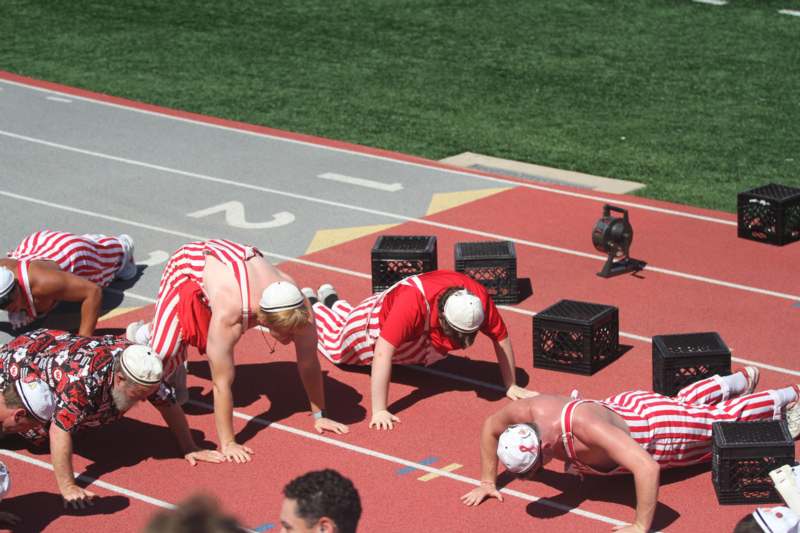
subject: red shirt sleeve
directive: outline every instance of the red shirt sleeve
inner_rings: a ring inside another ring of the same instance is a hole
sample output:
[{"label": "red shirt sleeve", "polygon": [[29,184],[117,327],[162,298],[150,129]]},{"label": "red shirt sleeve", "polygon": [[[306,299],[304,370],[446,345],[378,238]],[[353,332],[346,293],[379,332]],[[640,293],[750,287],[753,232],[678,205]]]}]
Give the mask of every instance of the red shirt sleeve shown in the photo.
[{"label": "red shirt sleeve", "polygon": [[391,306],[386,313],[382,323],[380,336],[396,348],[400,346],[403,342],[417,338],[424,332],[425,320],[424,302],[422,300],[422,296],[416,288],[412,287],[399,286],[393,290],[399,292],[390,300],[383,302]]},{"label": "red shirt sleeve", "polygon": [[485,314],[485,318],[480,330],[494,341],[499,342],[505,339],[508,335],[507,329],[501,316],[493,300],[487,295],[487,299],[484,310]]},{"label": "red shirt sleeve", "polygon": [[75,431],[85,415],[85,410],[90,402],[83,389],[83,384],[79,382],[74,382],[69,384],[60,391],[56,390],[56,408],[53,418],[53,423],[63,430],[71,433]]}]

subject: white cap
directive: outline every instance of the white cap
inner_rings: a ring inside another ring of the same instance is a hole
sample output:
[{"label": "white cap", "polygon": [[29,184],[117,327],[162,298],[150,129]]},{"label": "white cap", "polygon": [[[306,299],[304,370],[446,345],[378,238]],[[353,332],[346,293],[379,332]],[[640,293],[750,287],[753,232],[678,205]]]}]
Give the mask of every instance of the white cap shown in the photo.
[{"label": "white cap", "polygon": [[0,266],[0,302],[7,297],[13,289],[15,285],[15,279],[12,271],[5,267]]},{"label": "white cap", "polygon": [[447,299],[444,306],[444,315],[449,325],[458,331],[464,333],[471,333],[479,329],[484,319],[484,312],[481,300],[476,296],[464,289],[452,293]]},{"label": "white cap", "polygon": [[516,424],[508,427],[500,436],[498,442],[497,453],[498,457],[508,470],[514,473],[519,474],[527,472],[535,464],[540,452],[540,444],[539,439],[534,430],[528,424]]},{"label": "white cap", "polygon": [[132,344],[123,351],[120,360],[122,368],[126,376],[136,383],[145,386],[151,386],[159,383],[162,379],[163,369],[162,363],[152,350],[141,344]]},{"label": "white cap", "polygon": [[757,524],[761,527],[763,531],[773,533],[798,533],[799,529],[798,523],[800,519],[793,511],[786,507],[775,507],[773,508],[758,508],[752,514]]},{"label": "white cap", "polygon": [[50,421],[55,410],[55,400],[52,391],[46,383],[38,379],[32,379],[28,380],[20,379],[15,382],[16,390],[27,412],[34,418],[40,422],[45,423]]},{"label": "white cap", "polygon": [[263,292],[259,304],[262,311],[267,312],[277,312],[301,307],[304,303],[304,297],[298,287],[291,283],[284,281],[280,281],[270,284]]},{"label": "white cap", "polygon": [[0,499],[2,499],[9,491],[11,487],[11,480],[10,475],[6,466],[4,463],[0,462]]}]

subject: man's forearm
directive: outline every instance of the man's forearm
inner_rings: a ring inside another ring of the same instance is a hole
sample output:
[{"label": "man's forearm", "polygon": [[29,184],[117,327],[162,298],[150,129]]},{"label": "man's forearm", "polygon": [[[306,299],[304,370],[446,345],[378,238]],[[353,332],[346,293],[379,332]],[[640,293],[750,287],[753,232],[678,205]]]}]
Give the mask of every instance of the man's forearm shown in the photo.
[{"label": "man's forearm", "polygon": [[229,383],[218,384],[215,382],[213,387],[214,395],[214,415],[220,448],[234,441],[233,424],[233,403],[231,387]]},{"label": "man's forearm", "polygon": [[481,482],[488,482],[495,483],[497,475],[497,457],[496,452],[498,439],[492,432],[489,419],[484,422],[481,432],[480,450],[481,452]]},{"label": "man's forearm", "polygon": [[515,374],[515,360],[510,338],[508,336],[501,341],[493,343],[504,386],[507,388],[516,383]]},{"label": "man's forearm", "polygon": [[652,523],[657,504],[660,479],[660,469],[657,462],[653,461],[637,469],[633,472],[635,485],[636,497],[636,507],[635,524],[640,527],[643,531],[648,531]]},{"label": "man's forearm", "polygon": [[175,437],[182,454],[185,454],[197,450],[198,448],[192,437],[188,422],[181,406],[175,403],[167,403],[167,404],[155,406]]},{"label": "man's forearm", "polygon": [[87,296],[83,301],[81,305],[81,321],[78,334],[82,336],[92,336],[96,327],[97,322],[101,307],[102,297],[102,292],[98,289]]},{"label": "man's forearm", "polygon": [[74,471],[72,465],[72,441],[71,434],[59,428],[54,423],[50,430],[51,456],[55,477],[59,490],[63,493],[70,487],[75,485]]},{"label": "man's forearm", "polygon": [[391,355],[382,350],[376,349],[373,357],[371,373],[371,400],[373,413],[377,411],[382,411],[387,409],[389,384],[391,377]]},{"label": "man's forearm", "polygon": [[298,368],[303,385],[310,404],[311,412],[317,412],[325,409],[324,386],[323,377],[320,366],[315,354],[310,358],[298,358]]}]

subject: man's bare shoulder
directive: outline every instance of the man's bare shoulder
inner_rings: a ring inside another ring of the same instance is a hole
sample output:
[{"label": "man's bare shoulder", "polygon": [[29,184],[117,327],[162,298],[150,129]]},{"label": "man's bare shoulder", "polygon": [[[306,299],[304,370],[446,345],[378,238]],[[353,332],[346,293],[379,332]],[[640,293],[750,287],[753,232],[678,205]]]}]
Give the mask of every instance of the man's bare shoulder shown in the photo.
[{"label": "man's bare shoulder", "polygon": [[509,403],[503,409],[505,421],[509,423],[525,423],[550,417],[557,416],[565,404],[569,401],[568,397],[563,396],[542,394],[534,397],[520,399]]}]

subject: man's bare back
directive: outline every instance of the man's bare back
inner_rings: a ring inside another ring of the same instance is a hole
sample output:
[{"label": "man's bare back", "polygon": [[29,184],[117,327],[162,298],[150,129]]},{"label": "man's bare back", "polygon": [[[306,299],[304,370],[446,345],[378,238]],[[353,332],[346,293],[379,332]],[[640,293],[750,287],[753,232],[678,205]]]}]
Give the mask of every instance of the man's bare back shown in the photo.
[{"label": "man's bare back", "polygon": [[[64,275],[72,275],[61,270],[56,262],[48,260],[35,260],[29,262],[29,283],[36,311],[40,314],[47,314],[60,300],[55,292],[60,292],[61,286],[57,277]],[[18,260],[3,257],[0,261],[0,266],[6,267],[18,278]],[[17,311],[21,309],[24,302],[21,298],[18,306],[9,306],[8,311]]]},{"label": "man's bare back", "polygon": [[[212,311],[215,315],[224,315],[227,319],[236,323],[241,323],[243,309],[240,288],[232,269],[211,255],[207,255],[203,275],[203,288],[209,300]],[[259,303],[263,290],[273,282],[293,280],[279,271],[261,256],[255,256],[244,262],[247,271],[249,288],[249,305],[248,314],[254,317],[259,307]],[[248,326],[243,324],[244,329]]]},{"label": "man's bare back", "polygon": [[[559,460],[566,461],[567,457],[562,441],[561,414],[564,406],[572,400],[567,396],[540,395],[533,398],[523,400],[526,408],[530,410],[530,420],[538,426],[543,442],[557,442],[550,453]],[[584,426],[588,424],[601,425],[607,424],[612,425],[630,435],[630,430],[623,418],[603,405],[593,401],[588,401],[580,404],[575,410],[573,420],[575,424]],[[596,447],[587,447],[576,434],[574,441],[576,455],[581,462],[599,471],[610,471],[619,466],[603,450]]]}]

